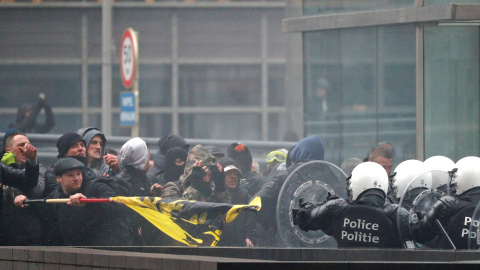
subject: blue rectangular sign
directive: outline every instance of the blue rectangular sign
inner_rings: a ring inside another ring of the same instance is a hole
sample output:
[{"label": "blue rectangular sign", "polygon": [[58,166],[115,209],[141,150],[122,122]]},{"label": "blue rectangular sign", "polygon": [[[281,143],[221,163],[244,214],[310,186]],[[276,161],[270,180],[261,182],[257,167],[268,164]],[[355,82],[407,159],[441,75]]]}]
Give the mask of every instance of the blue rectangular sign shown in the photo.
[{"label": "blue rectangular sign", "polygon": [[126,93],[121,93],[120,98],[120,108],[121,106],[120,118],[121,126],[132,126],[136,125],[136,109],[135,94],[132,92],[124,92]]}]

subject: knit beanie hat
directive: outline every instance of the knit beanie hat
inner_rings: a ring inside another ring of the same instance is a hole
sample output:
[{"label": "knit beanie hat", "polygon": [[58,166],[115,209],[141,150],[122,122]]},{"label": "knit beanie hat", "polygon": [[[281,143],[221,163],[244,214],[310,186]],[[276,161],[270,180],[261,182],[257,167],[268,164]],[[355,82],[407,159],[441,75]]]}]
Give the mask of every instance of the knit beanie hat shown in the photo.
[{"label": "knit beanie hat", "polygon": [[251,168],[253,159],[251,153],[246,145],[245,145],[241,143],[233,143],[228,147],[227,152],[227,156],[231,158],[237,162],[238,166],[238,167],[244,174],[251,171]]},{"label": "knit beanie hat", "polygon": [[148,153],[148,148],[144,140],[138,137],[135,137],[126,142],[121,148],[119,152],[119,166],[123,169],[128,165],[140,170],[144,170],[143,169],[148,161],[149,151]]},{"label": "knit beanie hat", "polygon": [[82,137],[78,134],[76,133],[70,132],[62,135],[57,141],[56,145],[58,149],[58,157],[59,159],[65,157],[65,155],[68,151],[72,145],[76,144],[77,142],[82,141],[86,144]]}]

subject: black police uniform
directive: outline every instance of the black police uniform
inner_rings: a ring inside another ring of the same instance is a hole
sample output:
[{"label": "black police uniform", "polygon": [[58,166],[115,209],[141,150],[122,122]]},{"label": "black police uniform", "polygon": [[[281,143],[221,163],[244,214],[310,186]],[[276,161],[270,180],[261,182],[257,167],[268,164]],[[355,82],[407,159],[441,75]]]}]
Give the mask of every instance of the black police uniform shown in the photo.
[{"label": "black police uniform", "polygon": [[[468,247],[469,237],[476,238],[476,232],[471,232],[469,231],[472,220],[472,216],[477,205],[480,200],[480,187],[476,187],[456,197],[449,196],[445,196],[439,199],[423,218],[420,231],[421,231],[424,238],[427,231],[434,231],[438,236],[435,240],[430,242],[427,246],[434,248],[440,248],[449,249],[453,248],[445,235],[443,234],[435,223],[436,219],[440,220],[447,234],[457,249],[467,249]],[[426,240],[421,238],[419,241]]]},{"label": "black police uniform", "polygon": [[325,234],[333,236],[337,242],[338,247],[378,247],[380,248],[403,247],[403,243],[400,239],[397,229],[397,212],[399,208],[395,203],[384,207],[385,199],[385,195],[382,190],[370,189],[361,194],[357,200],[353,203],[341,198],[336,197],[330,198],[323,204],[319,206],[311,204],[303,208],[295,215],[294,222],[303,230],[322,230]]}]

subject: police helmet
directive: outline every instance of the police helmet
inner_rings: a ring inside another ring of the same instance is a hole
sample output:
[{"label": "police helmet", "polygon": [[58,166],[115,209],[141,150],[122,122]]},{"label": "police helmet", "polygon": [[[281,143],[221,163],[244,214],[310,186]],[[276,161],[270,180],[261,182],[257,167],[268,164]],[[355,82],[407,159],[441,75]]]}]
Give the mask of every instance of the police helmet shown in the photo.
[{"label": "police helmet", "polygon": [[[434,171],[432,170],[447,172],[451,171],[455,166],[455,164],[450,158],[443,156],[432,156],[424,161],[424,170],[429,171]],[[448,180],[449,179],[444,179],[443,174],[439,172],[432,172],[432,189],[436,189],[441,186],[447,184]]]},{"label": "police helmet", "polygon": [[[392,184],[393,194],[396,198],[400,199],[402,195],[406,189],[419,188],[427,188],[431,187],[432,180],[430,172],[420,175],[423,168],[423,162],[418,160],[412,159],[410,160],[406,160],[399,164],[395,169],[392,178]],[[423,177],[412,183],[407,187],[412,180],[418,176]]]},{"label": "police helmet", "polygon": [[356,166],[348,180],[347,185],[348,193],[352,200],[353,201],[357,200],[358,196],[365,191],[371,189],[379,189],[383,191],[386,196],[388,189],[388,176],[385,170],[382,166],[377,163],[373,162],[365,162]]},{"label": "police helmet", "polygon": [[424,165],[426,170],[441,170],[446,172],[450,171],[454,168],[455,164],[450,158],[443,156],[432,156],[424,161]]},{"label": "police helmet", "polygon": [[455,195],[460,195],[473,188],[480,186],[480,158],[473,156],[469,156],[461,159],[455,164],[456,170],[454,168],[451,183],[451,189],[457,194]]}]

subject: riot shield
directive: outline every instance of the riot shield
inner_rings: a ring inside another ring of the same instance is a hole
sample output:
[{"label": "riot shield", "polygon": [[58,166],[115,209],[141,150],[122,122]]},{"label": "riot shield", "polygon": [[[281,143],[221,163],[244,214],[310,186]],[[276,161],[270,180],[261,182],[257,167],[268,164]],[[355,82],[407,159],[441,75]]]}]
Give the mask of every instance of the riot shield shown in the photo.
[{"label": "riot shield", "polygon": [[450,189],[449,184],[450,175],[446,172],[439,170],[428,170],[430,171],[423,172],[413,178],[408,184],[404,190],[399,202],[400,209],[397,213],[397,228],[400,235],[400,239],[404,241],[404,246],[407,248],[418,248],[425,246],[414,241],[411,236],[411,231],[410,227],[414,224],[416,224],[433,205],[438,199],[448,194]]},{"label": "riot shield", "polygon": [[480,202],[479,202],[476,207],[473,213],[470,221],[470,225],[468,233],[468,249],[480,249]]},{"label": "riot shield", "polygon": [[325,161],[310,161],[299,166],[287,177],[280,191],[277,204],[277,226],[279,236],[285,247],[328,247],[333,248],[338,246],[335,239],[325,234],[321,230],[305,232],[293,224],[292,208],[299,208],[299,199],[301,198],[308,202],[324,202],[329,193],[346,199],[346,175],[342,170],[333,164]]}]

